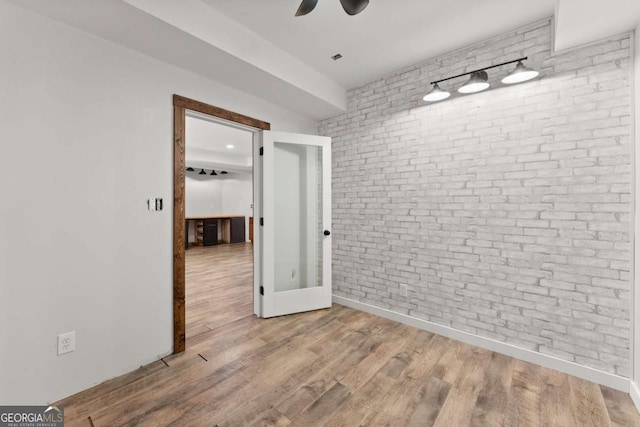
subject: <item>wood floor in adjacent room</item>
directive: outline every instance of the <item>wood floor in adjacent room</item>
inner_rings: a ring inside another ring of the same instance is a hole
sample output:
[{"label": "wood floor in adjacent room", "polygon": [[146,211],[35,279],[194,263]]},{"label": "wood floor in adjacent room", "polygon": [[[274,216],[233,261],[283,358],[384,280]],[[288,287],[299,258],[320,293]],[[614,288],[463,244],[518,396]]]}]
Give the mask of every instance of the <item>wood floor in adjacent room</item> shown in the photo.
[{"label": "wood floor in adjacent room", "polygon": [[197,245],[186,250],[185,268],[186,314],[186,331],[187,347],[191,338],[253,314],[253,252],[251,243],[237,243],[202,247]]},{"label": "wood floor in adjacent room", "polygon": [[187,250],[187,276],[200,284],[197,288],[187,289],[187,352],[166,358],[59,402],[65,406],[66,426],[246,426],[432,426],[640,426],[640,419],[628,395],[593,383],[338,305],[330,309],[270,319],[257,319],[251,313],[251,245],[218,246],[217,256],[206,248],[195,248]]}]

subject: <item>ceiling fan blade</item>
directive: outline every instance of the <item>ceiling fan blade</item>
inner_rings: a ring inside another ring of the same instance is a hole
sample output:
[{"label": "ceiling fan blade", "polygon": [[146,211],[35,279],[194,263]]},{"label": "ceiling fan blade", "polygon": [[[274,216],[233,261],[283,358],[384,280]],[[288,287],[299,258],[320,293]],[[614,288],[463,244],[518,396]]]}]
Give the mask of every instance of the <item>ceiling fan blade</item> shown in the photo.
[{"label": "ceiling fan blade", "polygon": [[350,15],[355,15],[363,11],[369,4],[369,0],[340,0],[341,3],[346,13]]},{"label": "ceiling fan blade", "polygon": [[318,0],[302,0],[302,2],[299,7],[295,15],[296,16],[301,16],[305,15],[309,13],[316,7]]}]

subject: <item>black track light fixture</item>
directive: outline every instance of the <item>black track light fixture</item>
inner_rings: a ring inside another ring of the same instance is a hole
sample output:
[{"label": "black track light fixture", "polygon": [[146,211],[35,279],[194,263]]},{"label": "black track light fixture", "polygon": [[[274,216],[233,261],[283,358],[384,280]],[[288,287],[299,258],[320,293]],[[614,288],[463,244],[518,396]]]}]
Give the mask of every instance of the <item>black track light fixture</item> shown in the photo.
[{"label": "black track light fixture", "polygon": [[223,175],[228,174],[228,172],[226,171],[221,171],[222,176]]},{"label": "black track light fixture", "polygon": [[206,175],[206,171],[205,173],[204,169],[200,169],[202,170],[199,172],[199,175]]},{"label": "black track light fixture", "polygon": [[432,90],[424,96],[424,100],[428,102],[437,102],[449,98],[451,94],[449,91],[441,89],[439,83],[465,76],[470,76],[469,80],[458,89],[458,93],[465,94],[476,93],[488,89],[490,85],[486,70],[495,68],[514,63],[517,63],[515,69],[502,79],[502,84],[509,85],[527,81],[537,77],[539,72],[523,65],[523,61],[528,60],[527,56],[517,59],[490,66],[456,75],[431,82],[433,86]]},{"label": "black track light fixture", "polygon": [[195,171],[194,170],[194,168],[190,167],[189,166],[186,170],[186,171],[191,172]]},{"label": "black track light fixture", "polygon": [[212,176],[216,176],[218,175],[215,170],[211,170],[213,171],[209,174]]}]

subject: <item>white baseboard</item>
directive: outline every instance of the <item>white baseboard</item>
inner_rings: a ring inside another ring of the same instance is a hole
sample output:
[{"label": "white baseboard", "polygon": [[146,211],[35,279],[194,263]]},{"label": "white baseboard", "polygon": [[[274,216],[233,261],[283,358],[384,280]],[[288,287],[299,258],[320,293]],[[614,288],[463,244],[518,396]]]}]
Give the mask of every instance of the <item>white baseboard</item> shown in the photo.
[{"label": "white baseboard", "polygon": [[[509,344],[469,333],[410,316],[402,314],[357,301],[334,295],[333,302],[342,305],[434,333],[472,345],[552,369],[597,383],[626,393],[630,393],[630,381],[626,378],[564,360],[551,356],[525,349]],[[634,400],[637,407],[640,400],[640,394],[637,394],[638,400]]]},{"label": "white baseboard", "polygon": [[635,405],[636,409],[640,412],[640,390],[635,382],[631,381],[630,382],[630,393],[629,393],[632,400]]}]

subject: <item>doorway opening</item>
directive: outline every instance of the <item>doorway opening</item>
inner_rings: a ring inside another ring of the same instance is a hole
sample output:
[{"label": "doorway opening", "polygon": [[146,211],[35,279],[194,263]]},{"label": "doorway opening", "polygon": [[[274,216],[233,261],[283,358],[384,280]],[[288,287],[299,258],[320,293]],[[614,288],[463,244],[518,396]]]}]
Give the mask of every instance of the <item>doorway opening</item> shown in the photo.
[{"label": "doorway opening", "polygon": [[252,153],[253,131],[230,126],[204,115],[187,111],[186,115],[185,192],[186,243],[185,272],[186,342],[198,335],[253,314],[253,297],[252,293],[253,275],[253,164]]},{"label": "doorway opening", "polygon": [[270,124],[226,110],[174,95],[174,353],[185,351],[187,339],[254,313],[258,296],[255,291],[260,271],[260,262],[254,262],[254,249],[260,250],[260,234],[257,229],[253,230],[253,212],[260,212],[260,182],[260,165],[258,161],[261,131],[270,129]]}]

